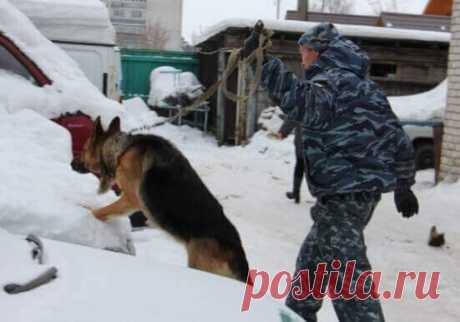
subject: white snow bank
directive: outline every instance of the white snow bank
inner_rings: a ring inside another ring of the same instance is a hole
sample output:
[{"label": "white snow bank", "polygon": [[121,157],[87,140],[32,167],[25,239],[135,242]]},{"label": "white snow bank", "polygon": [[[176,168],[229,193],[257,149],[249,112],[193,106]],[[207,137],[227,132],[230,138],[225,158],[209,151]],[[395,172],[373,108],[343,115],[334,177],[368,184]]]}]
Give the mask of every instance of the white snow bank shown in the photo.
[{"label": "white snow bank", "polygon": [[0,187],[0,227],[14,233],[23,234],[35,233],[40,236],[94,247],[115,249],[127,252],[130,227],[128,219],[119,219],[104,223],[98,220],[83,206],[96,207],[104,206],[115,200],[115,194],[97,195],[98,179],[91,175],[82,175],[73,171],[70,166],[72,157],[70,136],[66,129],[29,110],[25,110],[18,113],[0,117],[0,176],[2,180]]},{"label": "white snow bank", "polygon": [[192,100],[200,96],[203,92],[203,87],[193,73],[189,72],[182,72],[174,67],[166,66],[155,68],[151,73],[150,78],[150,90],[148,102],[149,106],[165,107],[170,105],[163,101],[169,96],[173,96],[186,95],[188,99]]},{"label": "white snow bank", "polygon": [[133,97],[133,98],[126,100],[125,99],[122,103],[127,112],[128,113],[134,115],[140,115],[151,112],[150,108],[146,105],[142,98],[138,97]]},{"label": "white snow bank", "polygon": [[30,18],[37,28],[49,39],[55,41],[66,41],[97,44],[115,45],[115,31],[110,21],[108,10],[106,6],[99,0],[15,0],[11,2],[26,15]]},{"label": "white snow bank", "polygon": [[42,271],[49,265],[58,268],[58,278],[39,288],[19,295],[8,295],[0,289],[0,310],[2,314],[2,322],[25,321],[36,322],[40,321],[55,322],[74,320],[79,322],[108,321],[116,322],[127,321],[193,321],[212,322],[216,321],[229,322],[243,321],[262,322],[274,322],[287,321],[298,322],[303,321],[284,306],[266,298],[253,303],[249,312],[241,313],[241,304],[244,291],[244,284],[239,282],[202,272],[154,262],[148,262],[137,258],[45,240],[43,240],[47,260],[45,265],[39,265],[32,261],[30,254],[31,247],[22,239],[7,233],[0,229],[0,243],[9,247],[0,247],[0,285],[15,282],[22,282]]},{"label": "white snow bank", "polygon": [[[388,39],[411,40],[446,43],[450,43],[451,34],[447,32],[424,31],[418,30],[400,29],[366,26],[335,24],[341,34],[351,37]],[[202,33],[192,39],[192,44],[197,46],[221,32],[231,28],[253,28],[258,19],[226,19],[208,28]],[[300,34],[313,27],[319,24],[316,22],[293,21],[287,20],[276,20],[264,19],[264,23],[267,28],[275,31],[291,32]]]},{"label": "white snow bank", "polygon": [[443,118],[447,102],[447,79],[446,79],[436,87],[429,91],[420,94],[396,97],[388,97],[393,110],[400,120],[405,121],[429,121]]},{"label": "white snow bank", "polygon": [[[32,89],[33,84],[25,85],[26,79],[21,85],[19,80],[12,81],[23,89],[29,88],[31,92],[40,96],[40,101],[47,100],[47,104],[42,104],[39,108],[29,102],[25,105],[16,103],[19,94],[29,93],[29,91],[17,92],[12,86],[2,87],[0,91],[0,95],[3,104],[10,113],[26,108],[33,109],[48,118],[57,117],[64,113],[80,111],[94,118],[101,116],[103,122],[106,126],[114,116],[120,116],[124,119],[123,123],[127,129],[134,126],[124,112],[120,104],[103,96],[99,91],[86,77],[75,62],[63,51],[43,36],[35,27],[26,16],[6,0],[0,0],[0,30],[16,44],[28,57],[32,59],[53,82],[52,86],[45,86],[44,88]],[[3,72],[1,77],[6,77],[2,82],[9,82],[13,79]],[[29,99],[32,103],[36,98],[30,95]]]},{"label": "white snow bank", "polygon": [[126,110],[126,114],[134,121],[139,124],[152,125],[164,120],[164,118],[159,116],[156,112],[150,109],[143,100],[143,99],[139,97],[136,97],[123,101],[123,106]]}]

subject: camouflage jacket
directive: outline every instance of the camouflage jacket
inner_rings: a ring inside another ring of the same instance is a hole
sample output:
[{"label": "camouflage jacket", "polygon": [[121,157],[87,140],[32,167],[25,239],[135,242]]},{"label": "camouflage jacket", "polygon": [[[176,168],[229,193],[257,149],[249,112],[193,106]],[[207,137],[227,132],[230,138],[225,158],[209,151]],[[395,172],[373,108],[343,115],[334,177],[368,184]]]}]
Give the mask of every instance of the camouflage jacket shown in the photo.
[{"label": "camouflage jacket", "polygon": [[297,79],[278,58],[270,58],[263,68],[262,85],[267,89],[272,100],[293,120],[303,123],[303,147],[306,165],[306,176],[311,193],[315,196],[366,191],[389,192],[402,185],[411,186],[414,182],[415,169],[413,148],[410,141],[392,110],[381,88],[367,77],[369,58],[357,45],[341,36],[336,36],[327,46],[318,59],[305,73],[305,80]]}]

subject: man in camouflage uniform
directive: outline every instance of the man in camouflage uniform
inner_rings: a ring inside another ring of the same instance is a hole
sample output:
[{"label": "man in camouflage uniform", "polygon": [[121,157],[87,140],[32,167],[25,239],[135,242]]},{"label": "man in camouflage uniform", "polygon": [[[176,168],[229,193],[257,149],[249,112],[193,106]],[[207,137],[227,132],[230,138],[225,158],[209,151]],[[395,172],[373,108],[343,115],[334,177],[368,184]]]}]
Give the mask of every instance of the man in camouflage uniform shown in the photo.
[{"label": "man in camouflage uniform", "polygon": [[[339,281],[343,280],[346,261],[356,260],[356,269],[349,289],[354,290],[358,276],[363,272],[372,270],[367,258],[363,232],[371,217],[383,193],[393,191],[397,208],[406,218],[418,213],[418,202],[410,187],[415,183],[414,153],[409,139],[402,129],[383,92],[376,84],[367,78],[369,58],[357,45],[340,35],[332,24],[325,23],[316,26],[301,36],[298,42],[306,80],[297,79],[278,58],[265,58],[263,69],[262,85],[267,89],[271,98],[293,120],[301,123],[303,128],[303,147],[307,180],[310,191],[318,200],[310,211],[314,223],[300,250],[296,265],[296,277],[300,270],[308,269],[310,281],[314,280],[313,274],[319,263],[326,263],[330,271],[333,260],[339,260],[341,264]],[[384,321],[379,300],[338,300],[332,301],[339,321]],[[322,300],[311,297],[301,301],[295,300],[291,294],[286,301],[287,305],[308,321],[317,321],[316,312],[321,308]],[[258,33],[263,30],[263,24],[259,22],[243,47],[243,56],[247,55],[258,46]],[[365,290],[371,289],[371,280],[367,279]]]}]

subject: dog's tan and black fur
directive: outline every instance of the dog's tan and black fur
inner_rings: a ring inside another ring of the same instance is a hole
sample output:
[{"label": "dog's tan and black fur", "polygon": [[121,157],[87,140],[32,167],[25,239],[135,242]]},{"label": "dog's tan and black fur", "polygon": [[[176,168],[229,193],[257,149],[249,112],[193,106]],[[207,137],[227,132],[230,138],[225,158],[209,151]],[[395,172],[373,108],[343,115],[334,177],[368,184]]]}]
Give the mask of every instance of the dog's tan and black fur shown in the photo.
[{"label": "dog's tan and black fur", "polygon": [[120,121],[117,117],[112,121],[107,131],[104,131],[98,118],[91,136],[85,145],[81,159],[87,169],[100,175],[100,192],[106,192],[114,182],[123,191],[119,199],[106,207],[93,210],[94,215],[101,220],[114,216],[128,214],[130,210],[142,210],[149,220],[154,222],[184,244],[188,254],[188,263],[190,267],[245,281],[248,273],[248,265],[239,235],[236,229],[224,214],[222,207],[205,185],[182,153],[172,144],[164,138],[154,135],[130,135],[120,131]]}]

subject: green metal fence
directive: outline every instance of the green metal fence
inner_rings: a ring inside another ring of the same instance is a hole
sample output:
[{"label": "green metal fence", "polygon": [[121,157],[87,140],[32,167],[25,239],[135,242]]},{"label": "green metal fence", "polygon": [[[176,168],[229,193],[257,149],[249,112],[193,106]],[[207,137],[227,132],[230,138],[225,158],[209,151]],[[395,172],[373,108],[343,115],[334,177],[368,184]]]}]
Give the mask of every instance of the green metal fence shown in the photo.
[{"label": "green metal fence", "polygon": [[127,99],[136,96],[142,97],[147,102],[150,86],[150,74],[153,69],[163,66],[170,66],[180,70],[193,72],[197,77],[199,72],[199,61],[195,53],[170,51],[162,51],[142,49],[121,49],[122,73],[122,90],[124,98]]}]

